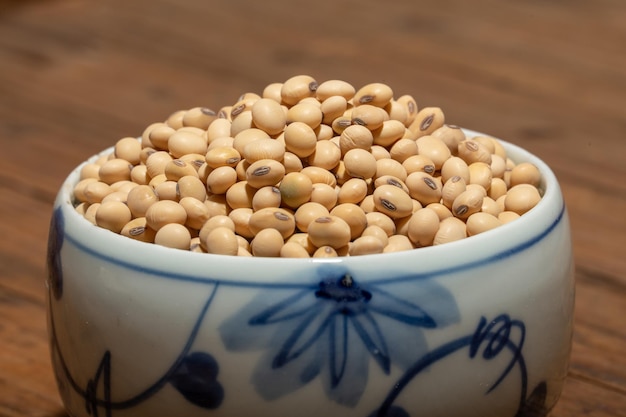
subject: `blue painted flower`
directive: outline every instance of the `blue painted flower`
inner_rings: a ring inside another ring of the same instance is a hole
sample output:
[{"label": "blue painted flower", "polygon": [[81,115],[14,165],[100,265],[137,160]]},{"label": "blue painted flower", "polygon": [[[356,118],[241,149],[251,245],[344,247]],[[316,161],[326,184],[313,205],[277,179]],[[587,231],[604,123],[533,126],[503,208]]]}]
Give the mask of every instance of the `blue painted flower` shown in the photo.
[{"label": "blue painted flower", "polygon": [[428,349],[421,329],[441,327],[458,320],[458,310],[453,297],[447,290],[432,280],[421,278],[394,283],[360,284],[352,274],[335,265],[325,265],[318,268],[318,285],[293,288],[265,288],[245,307],[221,325],[220,331],[227,349],[234,351],[263,350],[264,354],[252,376],[252,382],[260,394],[268,400],[275,399],[298,389],[318,377],[322,379],[327,396],[337,403],[352,407],[357,404],[367,385],[369,365],[372,360],[385,374],[389,374],[393,365],[405,369]]}]

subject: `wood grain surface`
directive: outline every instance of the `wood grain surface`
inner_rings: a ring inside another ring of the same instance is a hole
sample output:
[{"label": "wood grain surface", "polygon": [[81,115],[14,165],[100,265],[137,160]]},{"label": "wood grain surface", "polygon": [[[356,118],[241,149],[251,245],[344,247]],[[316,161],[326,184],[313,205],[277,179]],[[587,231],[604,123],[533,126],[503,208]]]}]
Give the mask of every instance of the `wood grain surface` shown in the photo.
[{"label": "wood grain surface", "polygon": [[146,125],[162,120],[175,110],[197,106],[216,108],[233,103],[242,92],[261,92],[264,85],[298,74],[310,74],[319,80],[343,79],[357,85],[378,81],[388,83],[396,92],[414,95],[420,106],[439,106],[445,110],[446,122],[489,133],[528,148],[550,164],[559,178],[570,213],[576,259],[577,297],[571,366],[562,397],[551,415],[555,417],[626,416],[626,101],[626,4],[623,0],[517,1],[475,0],[414,1],[274,1],[146,0],[94,2],[78,0],[0,1],[0,312],[0,416],[63,417],[64,413],[51,371],[45,323],[45,251],[51,207],[57,188],[73,167],[123,136],[138,136]]}]

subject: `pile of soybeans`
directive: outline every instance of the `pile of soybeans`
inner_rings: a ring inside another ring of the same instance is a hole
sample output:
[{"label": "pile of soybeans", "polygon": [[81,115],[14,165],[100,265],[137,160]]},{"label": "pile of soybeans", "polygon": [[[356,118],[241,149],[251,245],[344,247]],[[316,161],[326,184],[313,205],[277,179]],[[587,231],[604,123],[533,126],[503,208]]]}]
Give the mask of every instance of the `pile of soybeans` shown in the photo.
[{"label": "pile of soybeans", "polygon": [[246,92],[233,104],[215,111],[201,106],[175,112],[164,121],[147,126],[140,138],[126,137],[117,141],[111,150],[83,164],[74,193],[76,210],[93,224],[129,238],[183,250],[226,255],[273,257],[318,257],[351,256],[402,251],[459,240],[489,230],[515,220],[536,205],[541,198],[540,174],[536,166],[526,162],[514,164],[499,141],[488,136],[467,137],[462,129],[445,123],[443,111],[437,107],[419,108],[412,95],[395,96],[388,84],[373,83],[357,88],[339,79],[319,83],[311,76],[299,75],[280,83],[269,84],[260,94]]}]

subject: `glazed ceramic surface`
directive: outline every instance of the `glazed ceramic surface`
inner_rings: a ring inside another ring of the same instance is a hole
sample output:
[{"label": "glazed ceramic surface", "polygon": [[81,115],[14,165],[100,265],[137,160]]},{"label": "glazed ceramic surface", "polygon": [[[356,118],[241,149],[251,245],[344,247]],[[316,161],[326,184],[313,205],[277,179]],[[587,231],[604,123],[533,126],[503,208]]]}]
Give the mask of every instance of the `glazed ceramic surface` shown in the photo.
[{"label": "glazed ceramic surface", "polygon": [[545,416],[559,397],[567,368],[571,342],[574,293],[571,245],[567,213],[557,181],[545,163],[519,148],[505,143],[508,154],[517,162],[530,161],[541,169],[545,194],[540,204],[519,219],[492,231],[457,242],[400,253],[320,260],[244,258],[193,253],[137,242],[92,225],[73,210],[71,191],[78,178],[78,169],[70,175],[58,194],[51,223],[48,260],[49,322],[51,354],[61,396],[71,417],[102,416],[329,417],[419,417],[500,417]]}]

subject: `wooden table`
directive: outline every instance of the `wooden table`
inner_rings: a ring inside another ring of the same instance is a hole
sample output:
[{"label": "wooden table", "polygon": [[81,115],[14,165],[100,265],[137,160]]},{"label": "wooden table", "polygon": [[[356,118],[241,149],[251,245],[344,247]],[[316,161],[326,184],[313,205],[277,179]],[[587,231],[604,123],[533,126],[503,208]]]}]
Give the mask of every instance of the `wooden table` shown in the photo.
[{"label": "wooden table", "polygon": [[214,2],[203,0],[146,0],[95,2],[77,0],[13,1],[0,1],[0,280],[0,416],[64,417],[50,365],[45,324],[44,260],[51,205],[57,189],[69,171],[87,157],[125,136],[136,136],[151,122],[162,120],[175,110],[197,106],[219,107],[234,102],[241,92],[260,92],[265,85],[305,72],[321,80],[337,78],[359,85],[376,81],[386,82],[398,92],[412,94],[421,106],[441,106],[448,122],[492,134],[528,148],[552,166],[560,180],[570,213],[576,258],[577,298],[571,365],[562,398],[552,413],[553,417],[626,416],[626,72],[626,1],[610,0],[560,2],[475,0],[364,2],[249,1]]}]

